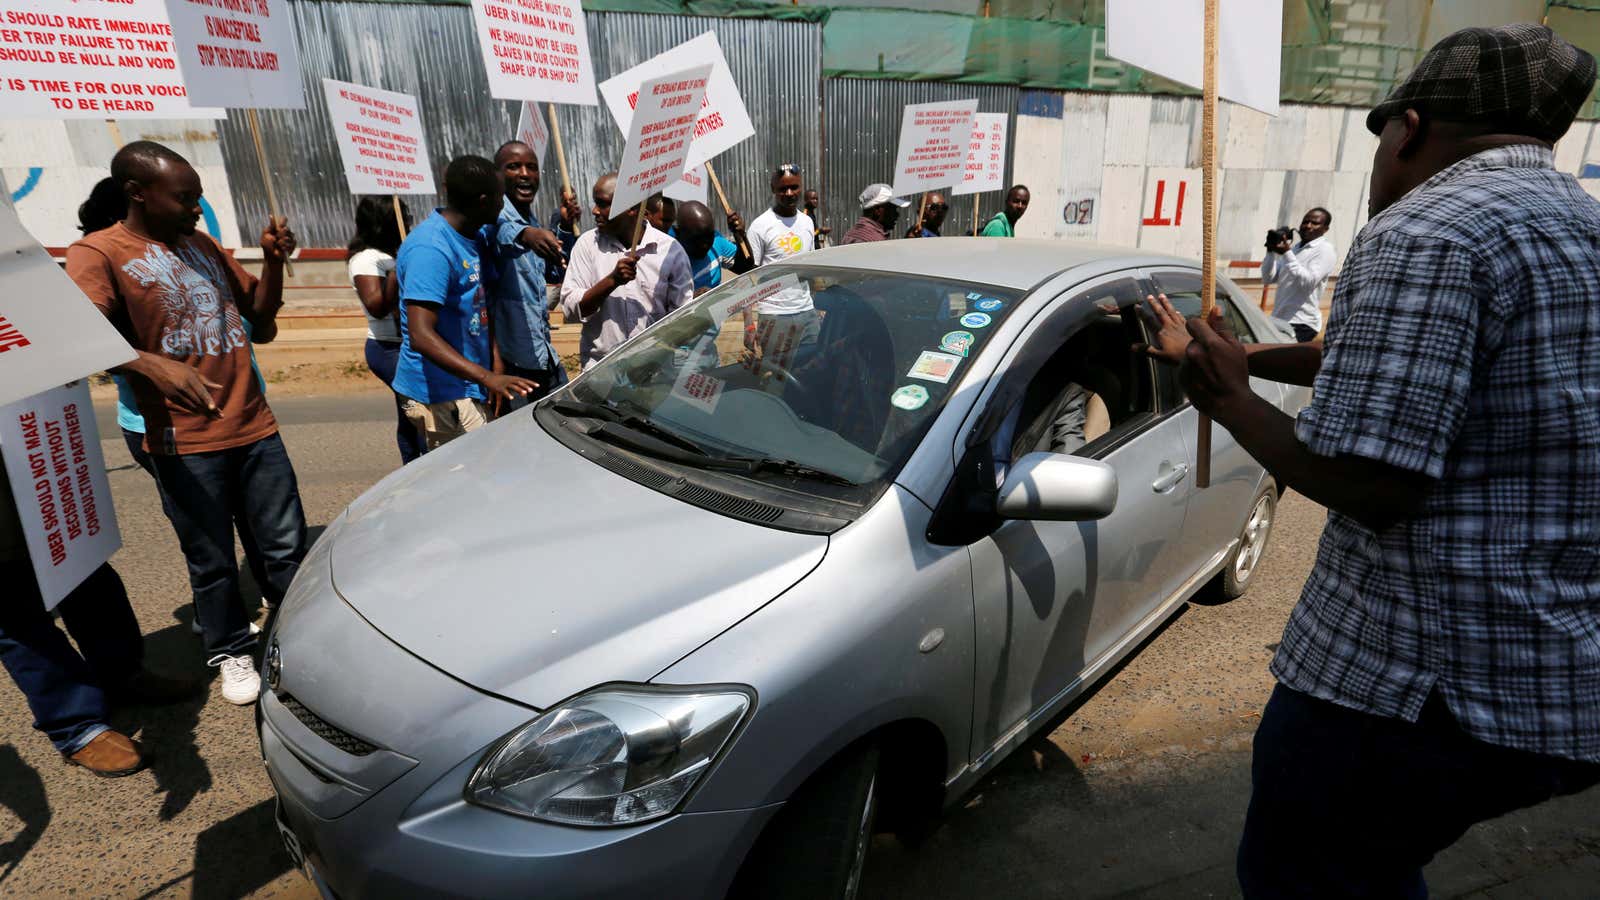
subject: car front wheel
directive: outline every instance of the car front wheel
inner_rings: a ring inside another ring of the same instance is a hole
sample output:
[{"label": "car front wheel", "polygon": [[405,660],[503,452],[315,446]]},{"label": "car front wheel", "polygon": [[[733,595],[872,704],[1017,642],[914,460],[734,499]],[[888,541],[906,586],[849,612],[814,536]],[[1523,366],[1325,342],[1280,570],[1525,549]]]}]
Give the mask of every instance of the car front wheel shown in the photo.
[{"label": "car front wheel", "polygon": [[1269,479],[1257,495],[1237,539],[1237,544],[1227,560],[1222,570],[1195,600],[1203,605],[1222,603],[1236,599],[1244,594],[1260,565],[1270,536],[1278,498],[1277,486]]},{"label": "car front wheel", "polygon": [[733,898],[762,898],[766,900],[853,900],[859,891],[878,806],[878,748],[873,744],[855,746],[831,761],[798,790],[768,826],[749,855],[729,896]]}]

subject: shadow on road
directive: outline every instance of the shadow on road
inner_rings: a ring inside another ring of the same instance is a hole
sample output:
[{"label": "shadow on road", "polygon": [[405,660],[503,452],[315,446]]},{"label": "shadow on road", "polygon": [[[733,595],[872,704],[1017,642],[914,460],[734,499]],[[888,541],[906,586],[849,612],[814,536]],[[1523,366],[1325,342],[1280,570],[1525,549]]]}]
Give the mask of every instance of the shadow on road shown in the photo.
[{"label": "shadow on road", "polygon": [[278,837],[274,820],[275,801],[270,798],[202,831],[196,839],[192,893],[193,900],[210,900],[214,898],[236,898],[258,890],[292,869],[292,863]]},{"label": "shadow on road", "polygon": [[7,879],[42,836],[52,817],[43,781],[39,774],[22,759],[13,745],[0,745],[0,786],[5,787],[0,793],[0,805],[7,808],[22,821],[23,827],[15,836],[0,845],[0,885]]}]

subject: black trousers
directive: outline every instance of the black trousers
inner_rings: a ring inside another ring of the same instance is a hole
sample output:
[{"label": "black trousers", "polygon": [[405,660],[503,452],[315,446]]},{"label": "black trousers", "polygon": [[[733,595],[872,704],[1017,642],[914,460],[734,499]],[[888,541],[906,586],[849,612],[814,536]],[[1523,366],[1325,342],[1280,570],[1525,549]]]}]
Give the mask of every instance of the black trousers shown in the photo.
[{"label": "black trousers", "polygon": [[1245,898],[1426,898],[1422,869],[1439,852],[1457,841],[1471,825],[1600,783],[1600,764],[1540,755],[1479,742],[1463,733],[1438,695],[1432,695],[1416,723],[1354,711],[1279,685],[1269,700],[1255,738],[1252,770],[1253,791],[1238,857],[1238,875]]}]

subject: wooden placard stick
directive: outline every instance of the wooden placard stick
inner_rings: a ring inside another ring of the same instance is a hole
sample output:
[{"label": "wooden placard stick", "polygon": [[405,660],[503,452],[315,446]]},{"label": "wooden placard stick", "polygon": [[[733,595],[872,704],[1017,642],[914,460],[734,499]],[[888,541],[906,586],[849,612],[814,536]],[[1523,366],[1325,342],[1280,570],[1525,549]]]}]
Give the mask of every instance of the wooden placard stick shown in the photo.
[{"label": "wooden placard stick", "polygon": [[638,205],[638,213],[630,245],[630,252],[636,250],[641,239],[646,222],[645,207],[645,202],[641,201]]},{"label": "wooden placard stick", "polygon": [[980,214],[979,197],[979,193],[974,193],[973,198],[973,233],[975,237],[980,233],[981,227],[979,218]]},{"label": "wooden placard stick", "polygon": [[[274,184],[266,160],[257,111],[253,107],[246,110],[248,123],[251,133],[269,207],[269,215],[274,226],[278,224],[281,216]],[[292,261],[285,257],[285,275],[293,277]]]},{"label": "wooden placard stick", "polygon": [[[1218,102],[1218,82],[1217,61],[1219,0],[1205,0],[1202,143],[1203,209],[1201,319],[1207,322],[1215,303],[1216,281],[1215,235],[1217,220],[1217,144],[1216,125]],[[1201,489],[1208,488],[1210,483],[1212,423],[1208,416],[1201,415],[1198,421],[1196,471],[1196,486]]]},{"label": "wooden placard stick", "polygon": [[400,200],[398,194],[391,194],[393,210],[398,228],[398,232],[403,242],[407,238],[408,232],[404,219]]},{"label": "wooden placard stick", "polygon": [[[567,161],[564,150],[564,145],[556,115],[555,103],[547,103],[547,111],[548,127],[556,147],[558,166],[561,178],[563,203],[569,197],[576,197],[571,187]],[[573,234],[582,233],[581,218],[573,225]]]},{"label": "wooden placard stick", "polygon": [[919,205],[919,210],[915,226],[918,236],[920,237],[925,215],[928,193],[924,192],[921,197]]},{"label": "wooden placard stick", "polygon": [[[704,163],[707,174],[715,193],[726,216],[731,217],[734,211],[727,198],[719,179],[711,162],[708,160]],[[737,237],[740,248],[753,263],[755,262],[753,253],[747,242],[745,235],[741,232]]]}]

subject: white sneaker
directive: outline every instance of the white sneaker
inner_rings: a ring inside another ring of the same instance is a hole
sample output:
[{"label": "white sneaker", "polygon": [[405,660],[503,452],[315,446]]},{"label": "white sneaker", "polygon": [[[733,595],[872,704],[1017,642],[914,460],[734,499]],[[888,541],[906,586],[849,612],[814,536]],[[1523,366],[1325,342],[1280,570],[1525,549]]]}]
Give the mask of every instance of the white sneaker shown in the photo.
[{"label": "white sneaker", "polygon": [[[197,619],[191,619],[190,629],[193,634],[197,635],[203,635],[203,628]],[[260,626],[252,621],[249,627],[249,633],[252,635],[258,635],[261,631]]]},{"label": "white sneaker", "polygon": [[238,705],[247,705],[255,702],[260,692],[261,684],[260,678],[255,669],[252,657],[247,654],[236,655],[220,654],[208,660],[208,665],[221,667],[221,696],[229,702]]}]

